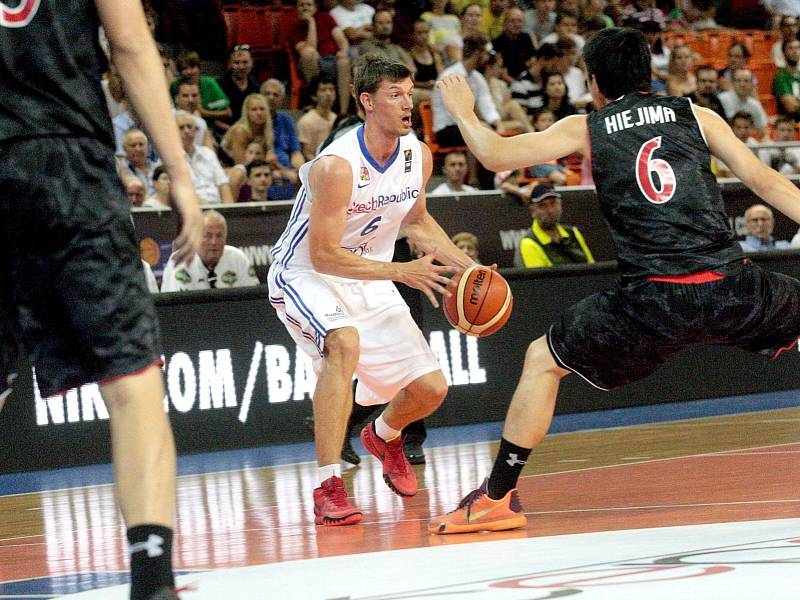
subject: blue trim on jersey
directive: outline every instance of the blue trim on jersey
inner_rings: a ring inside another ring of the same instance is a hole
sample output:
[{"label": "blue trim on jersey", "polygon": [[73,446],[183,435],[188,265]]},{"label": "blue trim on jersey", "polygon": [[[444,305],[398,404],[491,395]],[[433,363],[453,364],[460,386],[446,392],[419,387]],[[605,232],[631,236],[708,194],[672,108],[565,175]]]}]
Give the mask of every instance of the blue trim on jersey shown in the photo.
[{"label": "blue trim on jersey", "polygon": [[297,248],[309,231],[309,222],[308,219],[300,226],[290,244],[290,247],[280,263],[284,267],[288,267],[288,264],[292,259]]},{"label": "blue trim on jersey", "polygon": [[277,255],[285,241],[286,237],[294,225],[302,211],[302,206],[304,205],[307,194],[305,187],[302,187],[298,195],[298,201],[296,202],[291,214],[286,228],[276,243],[271,252],[272,257],[277,259]]},{"label": "blue trim on jersey", "polygon": [[327,334],[327,330],[322,325],[316,318],[313,313],[303,302],[296,290],[284,282],[284,291],[292,300],[300,313],[308,320],[310,325],[323,337]]},{"label": "blue trim on jersey", "polygon": [[366,159],[378,172],[383,173],[391,166],[399,154],[400,142],[398,138],[397,146],[394,152],[384,165],[380,165],[370,153],[366,145],[364,137],[364,127],[362,124],[357,131],[357,137],[362,154]]}]

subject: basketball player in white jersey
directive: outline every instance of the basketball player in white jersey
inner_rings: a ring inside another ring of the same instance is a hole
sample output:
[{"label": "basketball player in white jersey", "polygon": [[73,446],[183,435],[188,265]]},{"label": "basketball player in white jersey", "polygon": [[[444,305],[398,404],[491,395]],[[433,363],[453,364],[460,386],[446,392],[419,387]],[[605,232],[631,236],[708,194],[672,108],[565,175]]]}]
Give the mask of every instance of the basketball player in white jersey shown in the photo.
[{"label": "basketball player in white jersey", "polygon": [[[417,490],[416,478],[404,454],[400,431],[408,424],[430,414],[442,403],[448,388],[437,361],[391,280],[398,281],[422,291],[437,308],[436,293],[449,295],[447,275],[460,272],[474,262],[457,248],[427,211],[424,190],[433,166],[430,150],[411,133],[413,80],[405,65],[370,55],[355,65],[354,94],[365,114],[365,123],[340,137],[300,170],[301,185],[287,227],[272,251],[274,259],[268,277],[271,303],[297,344],[313,358],[318,380],[313,399],[319,487],[314,490],[315,524],[332,526],[359,523],[363,514],[349,503],[340,472],[339,458],[352,401],[352,377],[359,377],[354,399],[361,405],[388,403],[383,413],[360,433],[365,447],[382,462],[385,482],[400,496],[413,496]],[[394,244],[401,230],[426,255],[410,263],[392,263]]]}]

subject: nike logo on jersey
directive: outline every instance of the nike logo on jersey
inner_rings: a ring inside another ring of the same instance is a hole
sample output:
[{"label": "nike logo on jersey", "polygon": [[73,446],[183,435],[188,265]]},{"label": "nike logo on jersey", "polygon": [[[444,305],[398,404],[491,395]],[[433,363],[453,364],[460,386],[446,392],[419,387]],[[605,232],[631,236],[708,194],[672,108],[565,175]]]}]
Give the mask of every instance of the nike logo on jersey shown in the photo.
[{"label": "nike logo on jersey", "polygon": [[508,465],[512,467],[516,465],[525,465],[527,461],[519,460],[518,458],[518,454],[514,453],[509,453],[509,459],[505,461]]},{"label": "nike logo on jersey", "polygon": [[162,547],[164,540],[162,537],[155,534],[150,534],[145,542],[140,542],[129,545],[129,552],[131,556],[136,552],[147,551],[148,558],[154,558],[163,555],[164,551]]}]

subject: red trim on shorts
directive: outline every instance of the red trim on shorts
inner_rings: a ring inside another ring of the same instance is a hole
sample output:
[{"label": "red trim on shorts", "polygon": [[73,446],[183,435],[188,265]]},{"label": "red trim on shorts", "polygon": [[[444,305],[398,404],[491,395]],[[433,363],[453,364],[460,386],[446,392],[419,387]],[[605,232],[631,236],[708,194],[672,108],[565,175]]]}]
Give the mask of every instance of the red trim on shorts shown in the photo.
[{"label": "red trim on shorts", "polygon": [[798,340],[796,339],[789,345],[778,349],[775,353],[771,358],[772,362],[773,361],[777,360],[782,353],[794,349],[798,344]]},{"label": "red trim on shorts", "polygon": [[98,385],[103,385],[108,384],[126,377],[137,375],[142,373],[153,366],[163,367],[164,363],[162,359],[157,359],[143,367],[134,371],[128,373],[111,376],[102,380],[98,381]]},{"label": "red trim on shorts", "polygon": [[671,283],[680,284],[702,284],[720,280],[727,276],[713,271],[701,271],[695,273],[680,275],[649,276],[645,278],[650,281]]}]

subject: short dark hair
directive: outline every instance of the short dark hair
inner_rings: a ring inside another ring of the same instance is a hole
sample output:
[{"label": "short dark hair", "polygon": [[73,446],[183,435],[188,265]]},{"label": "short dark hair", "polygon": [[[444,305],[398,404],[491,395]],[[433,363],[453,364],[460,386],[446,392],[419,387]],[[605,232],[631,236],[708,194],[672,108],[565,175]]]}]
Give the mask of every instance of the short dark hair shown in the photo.
[{"label": "short dark hair", "polygon": [[364,110],[359,96],[363,93],[375,94],[382,81],[398,82],[411,77],[412,73],[404,64],[391,60],[379,55],[369,53],[357,59],[354,69],[353,85],[356,101],[359,107]]},{"label": "short dark hair", "polygon": [[249,178],[253,169],[261,167],[268,167],[270,171],[270,174],[272,174],[272,166],[269,162],[259,159],[253,159],[250,163],[246,165],[246,173],[248,178]]},{"label": "short dark hair", "polygon": [[490,41],[488,37],[484,34],[480,33],[466,36],[463,40],[463,46],[462,55],[464,59],[470,57],[486,48],[486,46]]},{"label": "short dark hair", "polygon": [[568,18],[572,18],[578,21],[578,16],[575,12],[568,10],[562,10],[557,13],[555,21],[556,25]]},{"label": "short dark hair", "polygon": [[536,58],[546,59],[559,58],[563,57],[564,52],[557,44],[553,43],[543,43],[538,48],[535,53]]},{"label": "short dark hair", "polygon": [[184,50],[179,54],[177,61],[178,70],[181,71],[187,68],[201,65],[199,54],[195,51],[191,50]]},{"label": "short dark hair", "polygon": [[162,165],[158,165],[154,170],[152,178],[153,182],[157,182],[161,175],[167,173],[167,172],[166,168]]},{"label": "short dark hair", "polygon": [[188,85],[194,86],[199,88],[199,83],[190,78],[186,77],[182,77],[178,79],[178,83],[176,87],[176,95],[177,95],[181,86]]},{"label": "short dark hair", "polygon": [[748,112],[744,111],[737,111],[731,119],[731,124],[738,119],[744,119],[750,122],[752,126],[754,123],[754,118],[752,114]]},{"label": "short dark hair", "polygon": [[779,115],[776,119],[774,125],[776,128],[780,124],[791,124],[795,128],[795,121],[793,115]]},{"label": "short dark hair", "polygon": [[615,99],[633,91],[649,91],[651,84],[651,57],[649,47],[642,32],[629,28],[614,28],[605,28],[593,36],[584,46],[583,53],[589,77],[595,77],[600,92],[608,99]]}]

